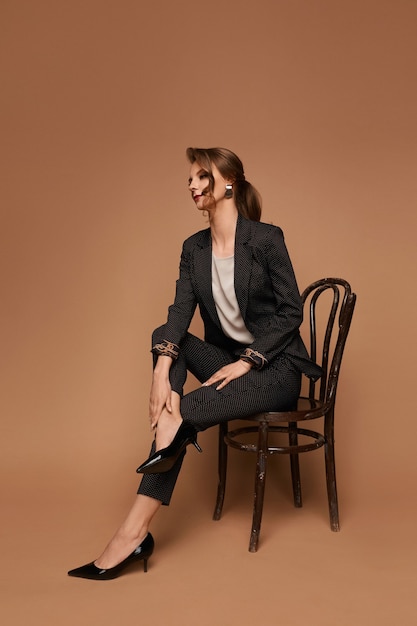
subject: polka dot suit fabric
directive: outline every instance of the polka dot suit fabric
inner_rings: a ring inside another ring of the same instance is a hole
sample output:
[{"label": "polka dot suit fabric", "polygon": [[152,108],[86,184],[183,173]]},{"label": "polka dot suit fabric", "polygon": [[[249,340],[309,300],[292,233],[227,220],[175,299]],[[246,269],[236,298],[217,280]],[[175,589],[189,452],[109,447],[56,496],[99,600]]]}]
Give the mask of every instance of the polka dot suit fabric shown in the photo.
[{"label": "polka dot suit fabric", "polygon": [[[223,334],[211,290],[211,238],[209,229],[195,234],[184,243],[174,304],[169,309],[167,322],[153,333],[152,343],[155,363],[159,353],[164,353],[164,345],[177,346],[177,354],[170,371],[170,381],[173,390],[181,395],[181,415],[200,431],[225,421],[247,416],[262,411],[291,409],[299,396],[302,372],[316,380],[321,374],[320,368],[310,360],[299,333],[299,326],[302,320],[302,305],[293,271],[280,228],[269,225],[250,221],[238,216],[235,249],[235,290],[242,316],[248,329],[254,337],[254,342],[249,346],[240,345]],[[252,369],[245,375],[229,383],[218,392],[215,385],[200,388],[184,395],[183,388],[188,370],[202,383],[223,366],[247,355],[255,352]],[[183,460],[184,454],[170,472],[144,476],[137,492],[160,500],[164,504],[169,504]],[[198,304],[206,333],[203,340],[188,333],[188,327]]]}]

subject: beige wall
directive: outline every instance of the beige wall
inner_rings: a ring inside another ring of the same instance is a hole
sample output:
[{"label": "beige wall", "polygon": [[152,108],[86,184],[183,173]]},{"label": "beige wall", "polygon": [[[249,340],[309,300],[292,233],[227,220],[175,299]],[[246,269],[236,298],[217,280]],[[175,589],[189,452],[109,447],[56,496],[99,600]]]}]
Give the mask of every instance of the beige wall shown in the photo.
[{"label": "beige wall", "polygon": [[[301,288],[326,274],[348,278],[359,297],[342,373],[337,412],[338,469],[342,503],[362,502],[371,488],[377,498],[398,495],[399,486],[414,484],[417,471],[413,449],[417,423],[412,406],[416,352],[415,240],[416,224],[416,2],[403,0],[297,1],[213,1],[206,6],[187,1],[148,4],[133,1],[103,2],[3,1],[1,5],[3,195],[1,225],[2,318],[1,377],[2,428],[8,443],[1,456],[6,490],[25,485],[29,476],[48,493],[62,479],[69,489],[91,489],[100,483],[105,458],[107,479],[127,496],[135,486],[134,466],[143,459],[148,447],[147,395],[150,376],[150,331],[165,319],[167,305],[172,301],[182,239],[206,225],[189,200],[185,184],[189,172],[184,153],[186,146],[228,146],[242,157],[248,178],[263,193],[264,219],[283,227]],[[202,473],[213,474],[215,449],[209,434],[204,434],[207,453],[199,460]]]}]

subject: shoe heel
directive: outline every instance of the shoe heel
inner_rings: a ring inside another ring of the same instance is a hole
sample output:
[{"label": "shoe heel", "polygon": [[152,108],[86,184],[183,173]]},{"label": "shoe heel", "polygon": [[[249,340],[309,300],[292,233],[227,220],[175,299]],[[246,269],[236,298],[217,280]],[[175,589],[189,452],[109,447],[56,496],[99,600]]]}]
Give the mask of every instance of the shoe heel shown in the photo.
[{"label": "shoe heel", "polygon": [[144,559],[144,572],[147,573],[148,569],[148,559],[146,559],[148,558]]},{"label": "shoe heel", "polygon": [[202,449],[199,444],[198,444],[196,440],[192,441],[192,442],[194,446],[200,454],[201,452],[202,454]]}]

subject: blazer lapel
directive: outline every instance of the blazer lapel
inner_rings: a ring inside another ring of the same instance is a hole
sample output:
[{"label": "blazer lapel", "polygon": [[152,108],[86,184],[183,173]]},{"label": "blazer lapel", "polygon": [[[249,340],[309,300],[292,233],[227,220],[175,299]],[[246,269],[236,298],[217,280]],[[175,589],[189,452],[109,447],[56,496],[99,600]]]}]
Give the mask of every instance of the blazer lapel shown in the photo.
[{"label": "blazer lapel", "polygon": [[212,248],[210,231],[207,230],[195,251],[194,256],[194,271],[196,282],[196,288],[206,309],[216,325],[220,328],[221,324],[217,312],[212,291]]},{"label": "blazer lapel", "polygon": [[250,222],[239,215],[237,223],[235,243],[235,258],[234,279],[236,296],[243,319],[245,319],[246,312],[248,304],[249,287],[249,283],[251,275],[252,265],[252,252],[249,244],[251,237],[251,227]]}]

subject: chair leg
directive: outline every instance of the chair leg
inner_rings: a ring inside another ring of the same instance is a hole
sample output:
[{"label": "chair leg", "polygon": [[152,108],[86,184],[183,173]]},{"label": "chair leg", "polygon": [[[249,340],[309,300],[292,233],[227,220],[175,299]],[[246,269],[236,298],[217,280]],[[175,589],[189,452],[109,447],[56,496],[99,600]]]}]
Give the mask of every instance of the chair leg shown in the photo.
[{"label": "chair leg", "polygon": [[340,531],[338,504],[335,464],[334,435],[333,420],[333,415],[326,416],[325,429],[326,442],[325,446],[325,455],[326,477],[328,501],[330,521],[331,530],[335,532]]},{"label": "chair leg", "polygon": [[[302,502],[301,483],[299,461],[299,457],[298,453],[293,453],[295,454],[290,454],[290,460],[292,484],[294,505],[296,508],[302,507]],[[298,439],[297,424],[294,422],[290,422],[288,426],[289,426],[289,442],[290,446],[298,446]]]},{"label": "chair leg", "polygon": [[224,440],[228,430],[228,425],[227,422],[219,425],[218,457],[218,484],[216,504],[213,516],[213,520],[218,521],[221,517],[225,494],[227,466],[227,458],[228,452],[227,445]]},{"label": "chair leg", "polygon": [[253,511],[253,517],[249,548],[249,552],[256,552],[258,547],[259,537],[262,517],[264,496],[265,488],[268,441],[268,425],[266,422],[259,425],[256,469],[255,478],[254,504]]}]

